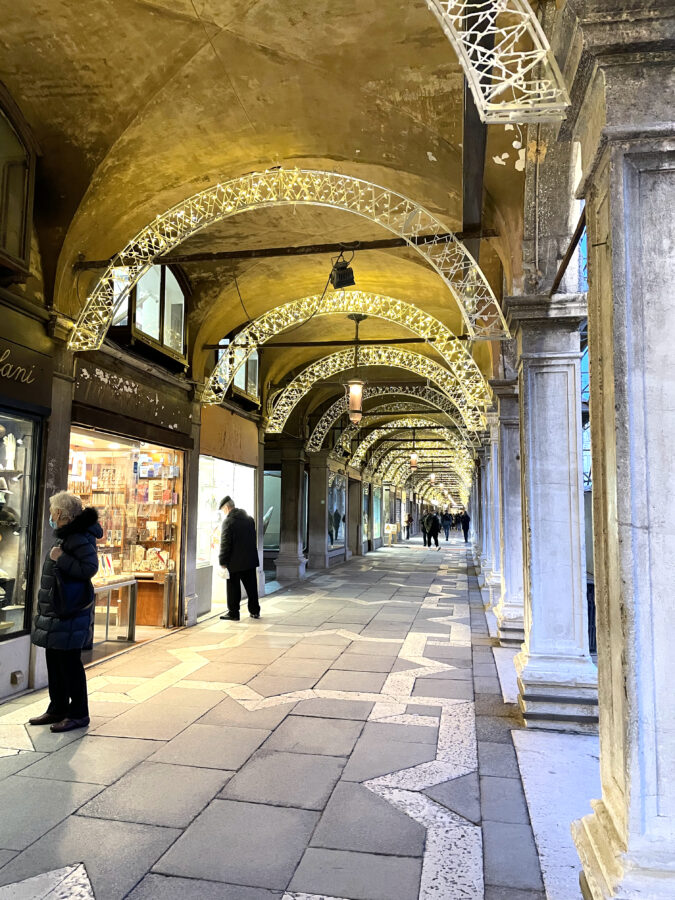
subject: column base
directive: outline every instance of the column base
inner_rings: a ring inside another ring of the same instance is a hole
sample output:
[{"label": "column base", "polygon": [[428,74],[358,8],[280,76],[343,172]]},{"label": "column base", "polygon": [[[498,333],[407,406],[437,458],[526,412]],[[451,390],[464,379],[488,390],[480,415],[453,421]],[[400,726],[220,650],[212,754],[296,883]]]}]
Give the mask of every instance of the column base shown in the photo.
[{"label": "column base", "polygon": [[518,703],[526,725],[537,728],[582,733],[597,733],[598,723],[597,672],[590,658],[557,656],[534,656],[523,649],[515,658],[519,692]]},{"label": "column base", "polygon": [[497,619],[498,629],[498,634],[501,646],[508,647],[520,647],[525,640],[524,627],[524,613],[522,603],[511,603],[504,600],[503,594],[494,611]]},{"label": "column base", "polygon": [[306,574],[307,560],[303,557],[299,557],[292,555],[280,555],[275,559],[276,578],[280,583],[298,581],[304,579]]},{"label": "column base", "polygon": [[645,848],[639,855],[627,851],[602,800],[592,800],[593,813],[572,823],[571,832],[584,869],[580,876],[581,891],[585,900],[667,900],[675,895],[675,864],[673,860],[672,841],[666,840]]}]

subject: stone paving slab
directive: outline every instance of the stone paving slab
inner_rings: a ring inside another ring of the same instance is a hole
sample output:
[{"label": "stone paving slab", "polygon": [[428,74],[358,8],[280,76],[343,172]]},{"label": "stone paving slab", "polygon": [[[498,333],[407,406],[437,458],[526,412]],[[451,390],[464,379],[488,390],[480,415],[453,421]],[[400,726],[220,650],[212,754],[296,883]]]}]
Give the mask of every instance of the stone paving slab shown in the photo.
[{"label": "stone paving slab", "polygon": [[149,874],[128,896],[128,900],[281,900],[282,891],[269,891],[259,888],[251,888],[238,885],[227,885],[222,883],[197,879],[180,878],[154,874]]},{"label": "stone paving slab", "polygon": [[417,900],[421,873],[421,860],[402,857],[386,857],[372,854],[310,848],[305,854],[290,884],[290,891],[300,891],[332,898],[349,898],[353,900]]},{"label": "stone paving slab", "polygon": [[154,762],[172,763],[180,765],[188,762],[193,766],[229,770],[236,770],[241,767],[255,750],[268,738],[270,731],[266,730],[233,726],[218,726],[195,724],[164,745],[149,759]]},{"label": "stone paving slab", "polygon": [[[157,872],[264,888],[285,889],[294,873],[318,821],[318,813],[304,810],[218,799],[213,801],[187,829],[155,866]],[[205,852],[205,848],[213,848],[212,852]]]},{"label": "stone paving slab", "polygon": [[140,762],[155,752],[158,746],[157,742],[137,739],[110,738],[94,735],[85,735],[81,740],[66,746],[18,773],[18,777],[26,777],[90,783],[105,785],[111,784]]},{"label": "stone paving slab", "polygon": [[198,813],[202,811],[223,787],[231,776],[233,772],[179,765],[174,765],[152,762],[143,762],[80,809],[79,814],[93,817],[178,828],[185,828]]},{"label": "stone paving slab", "polygon": [[69,817],[0,869],[0,884],[7,884],[75,863],[84,863],[97,900],[120,900],[139,882],[161,854],[173,843],[180,833],[179,830],[127,823],[93,819],[74,815]]},{"label": "stone paving slab", "polygon": [[349,756],[364,726],[361,721],[330,718],[322,719],[314,717],[291,716],[280,725],[266,742],[265,749],[271,749],[310,754],[321,754],[331,756]]},{"label": "stone paving slab", "polygon": [[316,755],[263,749],[255,754],[232,779],[220,794],[220,798],[315,810],[323,810],[341,775],[346,760],[334,756]]}]

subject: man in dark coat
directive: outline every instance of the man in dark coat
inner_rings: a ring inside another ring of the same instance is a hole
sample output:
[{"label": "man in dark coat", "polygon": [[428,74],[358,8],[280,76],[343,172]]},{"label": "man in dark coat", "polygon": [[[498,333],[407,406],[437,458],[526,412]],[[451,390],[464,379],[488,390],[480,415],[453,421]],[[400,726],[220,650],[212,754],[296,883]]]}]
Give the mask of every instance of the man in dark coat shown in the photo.
[{"label": "man in dark coat", "polygon": [[219,560],[221,567],[228,570],[227,593],[228,613],[220,618],[236,621],[240,620],[241,584],[245,588],[248,600],[248,610],[251,617],[257,620],[260,616],[260,610],[256,569],[259,565],[256,531],[254,520],[244,510],[236,508],[231,496],[226,496],[221,502],[219,509],[225,509],[225,518],[222,527]]},{"label": "man in dark coat", "polygon": [[103,536],[96,508],[82,508],[80,497],[62,491],[50,499],[50,521],[53,525],[57,542],[45,559],[42,572],[32,642],[46,650],[50,703],[46,714],[30,719],[30,725],[51,725],[51,731],[62,732],[88,726],[89,720],[86,678],[81,658],[82,649],[91,645],[94,592],[92,580],[98,569],[96,541]]},{"label": "man in dark coat", "polygon": [[462,529],[464,537],[464,542],[468,544],[468,535],[470,524],[470,517],[465,509],[460,516],[460,522]]},{"label": "man in dark coat", "polygon": [[427,534],[428,546],[431,547],[432,539],[435,543],[436,549],[440,550],[438,537],[441,527],[440,518],[436,512],[429,512],[425,519],[425,526]]}]

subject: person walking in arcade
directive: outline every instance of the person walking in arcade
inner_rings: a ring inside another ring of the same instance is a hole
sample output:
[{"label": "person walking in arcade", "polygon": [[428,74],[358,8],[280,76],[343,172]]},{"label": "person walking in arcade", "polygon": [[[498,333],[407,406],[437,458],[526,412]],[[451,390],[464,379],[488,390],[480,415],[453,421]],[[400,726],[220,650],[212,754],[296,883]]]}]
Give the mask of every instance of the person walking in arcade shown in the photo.
[{"label": "person walking in arcade", "polygon": [[219,618],[240,621],[241,585],[246,589],[249,615],[254,619],[260,618],[257,576],[257,569],[259,562],[255,522],[244,510],[236,508],[233,499],[228,495],[220,502],[219,510],[225,510],[225,517],[222,527],[219,560],[220,566],[228,571],[227,592],[228,613]]},{"label": "person walking in arcade", "polygon": [[90,722],[89,715],[86,677],[81,657],[82,650],[92,647],[94,590],[92,580],[98,569],[96,541],[104,537],[96,509],[89,507],[83,509],[80,498],[69,492],[59,492],[50,499],[50,521],[56,541],[44,561],[32,637],[33,644],[45,648],[50,703],[45,713],[29,720],[30,725],[51,725],[51,732],[64,732],[88,726]]}]

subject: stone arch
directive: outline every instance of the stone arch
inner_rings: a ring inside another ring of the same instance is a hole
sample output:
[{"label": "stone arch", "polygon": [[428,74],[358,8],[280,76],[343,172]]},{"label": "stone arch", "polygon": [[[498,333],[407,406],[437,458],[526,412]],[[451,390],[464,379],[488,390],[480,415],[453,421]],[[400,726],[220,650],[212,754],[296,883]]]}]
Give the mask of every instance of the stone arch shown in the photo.
[{"label": "stone arch", "polygon": [[362,467],[367,452],[378,441],[390,433],[403,430],[420,429],[432,429],[452,448],[453,452],[470,461],[472,457],[468,449],[451,429],[438,426],[438,423],[433,420],[420,417],[404,417],[385,424],[371,431],[359,444],[349,461],[349,465],[355,467]]},{"label": "stone arch", "polygon": [[441,322],[412,303],[387,296],[359,290],[352,290],[305,297],[275,308],[261,315],[238,333],[227,348],[208,380],[203,400],[207,403],[218,403],[223,398],[238,369],[259,346],[288,329],[303,324],[312,316],[364,314],[400,325],[433,344],[434,349],[458,377],[470,403],[487,405],[491,401],[490,390],[477,364],[467,349],[465,342],[461,341]]},{"label": "stone arch", "polygon": [[351,212],[373,221],[402,238],[436,270],[454,295],[471,338],[492,340],[508,337],[508,329],[500,307],[481,269],[462,243],[448,233],[447,228],[424,208],[405,196],[373,183],[347,175],[319,170],[286,169],[279,167],[262,172],[251,173],[208,188],[191,196],[155,218],[116,255],[87,299],[69,341],[69,349],[77,351],[99,349],[104,339],[116,308],[157,257],[175,248],[188,238],[211,225],[243,212],[278,205],[319,205]]},{"label": "stone arch", "polygon": [[[455,405],[469,431],[478,431],[485,427],[485,415],[482,410],[469,406],[464,393],[459,387],[454,375],[436,362],[420,354],[387,346],[378,345],[358,348],[358,369],[377,366],[400,368],[416,374],[435,383]],[[330,378],[341,372],[357,367],[357,353],[353,347],[322,358],[301,371],[289,384],[278,393],[266,429],[267,433],[280,433],[294,408],[318,381]]]}]

